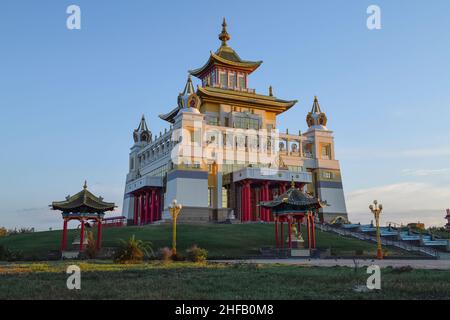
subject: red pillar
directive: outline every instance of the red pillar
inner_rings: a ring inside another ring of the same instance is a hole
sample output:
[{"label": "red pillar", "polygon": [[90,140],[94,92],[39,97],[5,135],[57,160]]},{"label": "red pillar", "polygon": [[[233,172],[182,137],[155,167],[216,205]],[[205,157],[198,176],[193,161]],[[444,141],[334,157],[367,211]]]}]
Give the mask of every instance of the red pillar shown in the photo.
[{"label": "red pillar", "polygon": [[281,225],[281,230],[280,230],[281,238],[280,245],[282,249],[284,246],[284,224],[283,222],[284,218],[282,218],[280,219]]},{"label": "red pillar", "polygon": [[148,192],[147,193],[146,201],[145,203],[145,207],[146,217],[147,223],[153,223],[153,219],[150,208],[150,200],[151,202],[150,195],[152,193]]},{"label": "red pillar", "polygon": [[80,244],[79,251],[82,252],[84,247],[84,235],[85,221],[83,220],[81,220],[81,226],[80,230],[81,228],[80,235]]},{"label": "red pillar", "polygon": [[97,223],[98,223],[97,229],[98,227],[97,234],[97,243],[96,246],[98,251],[101,247],[102,239],[102,221],[100,218]]},{"label": "red pillar", "polygon": [[250,212],[249,203],[249,186],[247,181],[244,181],[242,187],[242,221],[249,221],[249,210]]},{"label": "red pillar", "polygon": [[151,191],[151,197],[150,214],[150,220],[153,222],[155,220],[156,212],[156,192],[153,188]]},{"label": "red pillar", "polygon": [[249,182],[247,182],[247,220],[249,221],[253,221],[252,209],[251,194],[251,183]]},{"label": "red pillar", "polygon": [[311,224],[312,240],[312,248],[315,249],[316,247],[315,230],[315,214],[312,214],[311,217]]},{"label": "red pillar", "polygon": [[138,223],[138,196],[136,195],[134,195],[134,225],[137,225]]},{"label": "red pillar", "polygon": [[61,247],[62,252],[63,251],[66,250],[67,246],[67,226],[68,222],[67,219],[64,219],[63,232]]},{"label": "red pillar", "polygon": [[307,219],[307,230],[308,244],[308,248],[311,249],[311,231],[310,224],[311,226],[310,219],[310,215],[308,212]]}]

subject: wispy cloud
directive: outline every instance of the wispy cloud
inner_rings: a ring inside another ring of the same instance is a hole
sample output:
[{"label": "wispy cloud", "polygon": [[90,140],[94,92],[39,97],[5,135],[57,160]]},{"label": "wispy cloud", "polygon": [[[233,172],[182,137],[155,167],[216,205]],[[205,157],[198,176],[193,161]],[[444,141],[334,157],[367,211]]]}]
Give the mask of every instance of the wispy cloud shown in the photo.
[{"label": "wispy cloud", "polygon": [[450,168],[444,168],[440,169],[403,169],[402,172],[403,175],[408,176],[422,177],[431,176],[435,176],[450,175]]},{"label": "wispy cloud", "polygon": [[421,221],[429,225],[443,226],[446,222],[443,217],[445,216],[445,208],[450,207],[450,186],[442,187],[427,183],[417,182],[405,182],[401,183],[387,185],[353,191],[347,195],[347,203],[350,220],[358,222],[368,222],[373,219],[368,207],[375,199],[381,202],[384,207],[384,211],[382,215],[383,221],[388,222],[404,223]]},{"label": "wispy cloud", "polygon": [[375,153],[373,149],[365,148],[343,148],[339,150],[339,156],[341,159],[370,158],[370,159],[377,158],[383,159],[404,158],[414,158],[437,157],[450,156],[450,147],[445,147],[423,148],[399,149],[381,149],[381,151],[378,147]]}]

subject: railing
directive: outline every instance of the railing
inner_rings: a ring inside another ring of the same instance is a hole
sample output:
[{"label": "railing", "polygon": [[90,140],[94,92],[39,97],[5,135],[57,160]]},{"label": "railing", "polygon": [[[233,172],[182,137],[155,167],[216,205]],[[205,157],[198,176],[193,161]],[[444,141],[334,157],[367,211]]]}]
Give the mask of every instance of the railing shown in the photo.
[{"label": "railing", "polygon": [[[403,249],[410,252],[417,252],[422,253],[435,258],[439,258],[439,254],[436,249],[412,245],[408,243],[400,241],[387,239],[382,238],[381,240],[382,244],[388,246],[392,246]],[[360,240],[366,241],[377,242],[376,237],[371,235],[365,234],[360,233],[334,227],[324,224],[315,224],[320,230],[325,231],[333,232],[343,236],[348,236],[356,238]]]}]

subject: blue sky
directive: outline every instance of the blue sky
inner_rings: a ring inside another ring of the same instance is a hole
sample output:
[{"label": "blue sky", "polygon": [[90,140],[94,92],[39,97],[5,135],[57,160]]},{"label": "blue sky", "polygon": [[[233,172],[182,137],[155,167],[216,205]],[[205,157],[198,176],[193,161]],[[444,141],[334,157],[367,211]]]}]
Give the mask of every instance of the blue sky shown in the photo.
[{"label": "blue sky", "polygon": [[[278,118],[279,129],[294,132],[306,129],[305,117],[316,94],[329,119],[328,127],[335,132],[337,157],[341,162],[350,220],[368,222],[371,218],[366,206],[376,197],[385,205],[385,221],[403,222],[420,220],[430,224],[444,225],[444,209],[450,206],[450,77],[450,1],[423,1],[227,1],[225,6],[224,1],[116,1],[54,0],[40,1],[8,0],[0,4],[0,147],[0,224],[9,227],[32,226],[42,229],[61,227],[60,215],[48,210],[48,204],[80,190],[85,178],[93,192],[121,205],[133,130],[144,112],[152,132],[159,133],[167,125],[156,116],[175,107],[177,95],[184,86],[188,70],[204,65],[210,50],[217,50],[222,16],[227,18],[231,40],[229,44],[246,60],[264,60],[262,67],[250,77],[249,85],[264,94],[272,84],[275,96],[285,99],[299,99],[299,104]],[[82,30],[66,29],[66,8],[71,4],[80,5],[82,13]],[[369,31],[366,26],[367,6],[377,4],[381,9],[382,29]]]}]

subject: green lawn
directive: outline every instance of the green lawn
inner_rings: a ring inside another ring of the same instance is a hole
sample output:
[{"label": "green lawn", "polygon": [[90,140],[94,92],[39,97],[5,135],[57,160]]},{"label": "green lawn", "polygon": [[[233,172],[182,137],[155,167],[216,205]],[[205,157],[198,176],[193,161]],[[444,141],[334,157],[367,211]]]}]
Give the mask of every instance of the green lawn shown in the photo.
[{"label": "green lawn", "polygon": [[[190,263],[175,263],[166,265],[156,262],[128,266],[113,264],[107,261],[87,262],[66,262],[49,263],[0,264],[0,299],[202,299],[230,299],[234,300],[249,299],[431,299],[450,299],[450,271],[424,270],[415,270],[403,272],[388,268],[381,270],[381,291],[355,292],[353,287],[365,285],[368,277],[364,268],[356,270],[341,267],[327,268],[273,265],[235,265],[219,264],[197,265]],[[65,288],[68,275],[64,272],[69,264],[78,264],[81,269],[81,291],[72,291]]]},{"label": "green lawn", "polygon": [[[267,224],[237,224],[233,225],[221,224],[206,224],[202,225],[178,225],[178,248],[181,253],[186,249],[194,244],[208,249],[210,258],[233,258],[259,256],[260,246],[274,246],[274,226]],[[0,238],[0,244],[11,250],[22,251],[25,256],[37,258],[45,257],[48,251],[59,249],[62,231],[52,231],[18,235]],[[152,225],[141,227],[105,228],[103,234],[103,245],[107,247],[116,247],[120,239],[127,239],[134,235],[141,240],[150,241],[156,251],[160,248],[171,245],[171,225]],[[354,256],[356,251],[364,250],[364,255],[375,256],[376,249],[375,244],[361,241],[356,239],[344,238],[332,233],[316,231],[316,240],[318,248],[332,248],[332,252],[339,256]],[[387,248],[390,256],[402,256],[410,254],[395,248]],[[68,236],[69,244],[78,234],[76,230],[70,230]]]}]

